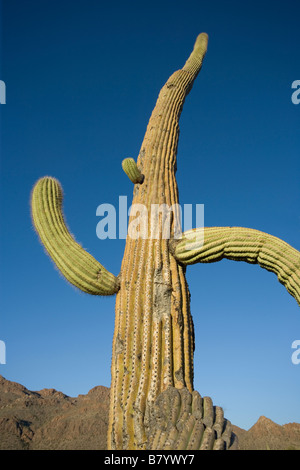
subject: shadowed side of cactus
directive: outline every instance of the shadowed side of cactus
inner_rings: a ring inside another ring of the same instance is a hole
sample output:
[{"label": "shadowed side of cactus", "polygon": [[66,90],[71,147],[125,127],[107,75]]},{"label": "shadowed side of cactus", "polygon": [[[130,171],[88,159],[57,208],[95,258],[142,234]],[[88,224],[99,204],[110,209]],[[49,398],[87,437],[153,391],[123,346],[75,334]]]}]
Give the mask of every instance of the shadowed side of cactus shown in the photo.
[{"label": "shadowed side of cactus", "polygon": [[191,393],[185,388],[179,390],[173,387],[170,387],[159,395],[149,413],[147,429],[149,450],[232,450],[237,448],[237,440],[232,430],[231,422],[225,419],[222,408],[214,406],[210,397],[201,397],[199,393],[195,391]]}]

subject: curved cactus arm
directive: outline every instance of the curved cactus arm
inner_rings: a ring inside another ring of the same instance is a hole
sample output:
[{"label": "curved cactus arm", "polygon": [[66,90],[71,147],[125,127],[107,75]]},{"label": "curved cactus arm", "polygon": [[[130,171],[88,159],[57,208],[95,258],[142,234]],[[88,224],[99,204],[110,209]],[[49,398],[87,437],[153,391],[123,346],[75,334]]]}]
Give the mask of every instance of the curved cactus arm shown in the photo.
[{"label": "curved cactus arm", "polygon": [[54,178],[49,177],[45,177],[38,180],[33,189],[31,197],[31,207],[33,223],[43,245],[50,256],[60,271],[69,282],[84,292],[94,295],[113,295],[118,291],[119,287],[118,278],[109,272],[77,243],[70,233],[65,223],[62,211],[62,207],[63,195],[60,183]]},{"label": "curved cactus arm", "polygon": [[263,268],[276,274],[280,283],[284,285],[289,293],[293,296],[300,306],[300,252],[285,242],[278,238],[257,230],[247,228],[235,227],[205,227],[184,232],[182,238],[178,240],[173,239],[170,243],[170,249],[177,261],[184,265],[194,264],[199,262],[203,263],[207,263],[219,261],[224,258],[239,261],[244,261],[254,264],[258,264]]}]

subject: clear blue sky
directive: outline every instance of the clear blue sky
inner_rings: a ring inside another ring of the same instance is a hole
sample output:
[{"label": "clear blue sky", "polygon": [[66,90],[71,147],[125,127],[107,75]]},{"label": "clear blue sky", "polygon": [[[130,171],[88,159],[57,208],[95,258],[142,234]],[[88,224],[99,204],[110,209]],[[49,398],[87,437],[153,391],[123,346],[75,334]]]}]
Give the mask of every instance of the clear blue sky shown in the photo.
[{"label": "clear blue sky", "polygon": [[[188,1],[166,0],[147,2],[105,2],[93,0],[4,0],[2,11],[2,45],[1,78],[7,86],[6,105],[1,105],[1,244],[0,339],[6,343],[7,363],[0,366],[0,374],[33,390],[53,387],[71,396],[87,393],[95,385],[110,386],[111,347],[114,324],[114,298],[94,297],[81,293],[64,281],[44,252],[32,227],[29,202],[32,186],[40,176],[50,175],[60,179],[65,194],[64,209],[68,225],[78,241],[113,273],[119,274],[125,240],[99,240],[96,235],[96,208],[102,203],[118,204],[119,195],[132,196],[132,185],[121,169],[122,158],[138,155],[148,120],[160,89],[171,74],[182,66],[192,49],[196,36],[203,31],[209,33],[209,45],[203,68],[185,104],[181,118],[177,176],[181,204],[205,204],[205,226],[245,226],[268,232],[300,249],[300,107],[291,103],[292,81],[300,79],[300,5],[298,1]],[[247,430],[262,414],[280,424],[300,420],[300,366],[292,363],[292,342],[300,339],[300,308],[274,275],[256,266],[224,260],[216,264],[190,266],[187,271],[196,336],[195,365],[195,388],[224,408],[226,417]]]}]

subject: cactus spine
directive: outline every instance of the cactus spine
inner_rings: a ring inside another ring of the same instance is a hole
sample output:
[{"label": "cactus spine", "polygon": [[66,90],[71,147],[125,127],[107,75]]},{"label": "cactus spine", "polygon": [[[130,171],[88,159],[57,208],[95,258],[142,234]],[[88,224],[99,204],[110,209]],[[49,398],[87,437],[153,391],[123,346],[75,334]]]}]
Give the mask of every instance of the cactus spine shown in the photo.
[{"label": "cactus spine", "polygon": [[[108,449],[211,449],[218,450],[234,448],[234,440],[230,422],[224,419],[222,408],[214,407],[209,397],[202,398],[193,388],[193,364],[194,342],[193,320],[190,311],[190,297],[185,275],[186,264],[217,261],[224,257],[258,264],[274,272],[299,303],[299,252],[274,237],[247,229],[215,228],[205,229],[205,242],[203,248],[198,239],[192,241],[189,233],[185,233],[182,240],[168,240],[162,237],[162,226],[159,237],[127,238],[120,274],[116,277],[107,271],[77,244],[66,228],[61,210],[62,192],[59,183],[53,178],[42,178],[36,185],[32,194],[32,213],[34,224],[47,251],[66,278],[79,288],[92,294],[105,295],[116,293],[115,324],[111,371],[112,376],[108,439]],[[207,35],[203,33],[198,36],[192,53],[182,69],[175,72],[162,88],[148,124],[137,162],[131,159],[123,161],[123,169],[135,185],[133,193],[133,204],[141,204],[146,207],[148,215],[148,228],[151,224],[151,208],[153,204],[174,207],[178,202],[178,193],[175,175],[180,116],[185,98],[191,89],[194,81],[201,68],[207,45]],[[176,214],[171,221],[171,239],[175,233]]]}]

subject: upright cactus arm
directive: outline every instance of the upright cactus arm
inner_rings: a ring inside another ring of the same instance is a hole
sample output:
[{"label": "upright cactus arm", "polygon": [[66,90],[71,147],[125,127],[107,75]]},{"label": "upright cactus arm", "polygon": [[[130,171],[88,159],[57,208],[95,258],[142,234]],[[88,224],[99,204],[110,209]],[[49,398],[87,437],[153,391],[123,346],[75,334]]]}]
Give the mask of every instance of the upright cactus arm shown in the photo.
[{"label": "upright cactus arm", "polygon": [[[205,32],[198,35],[198,36],[195,42],[193,50],[186,62],[182,70],[190,73],[194,80],[197,76],[202,66],[202,62],[207,50],[208,36]],[[192,82],[191,85],[192,87]]]},{"label": "upright cactus arm", "polygon": [[205,227],[184,232],[182,238],[170,241],[170,249],[177,261],[183,265],[188,265],[200,262],[207,263],[219,261],[224,258],[237,261],[244,261],[254,264],[258,264],[263,268],[276,274],[280,283],[284,285],[289,293],[293,296],[300,306],[300,252],[279,238],[257,230],[247,228],[235,227]]},{"label": "upright cactus arm", "polygon": [[94,295],[111,295],[116,293],[119,288],[118,278],[109,272],[77,243],[69,232],[64,220],[62,209],[63,194],[62,189],[59,183],[56,179],[49,177],[44,177],[37,181],[33,189],[31,197],[31,206],[33,223],[43,245],[50,256],[60,271],[69,282],[84,292]]}]

